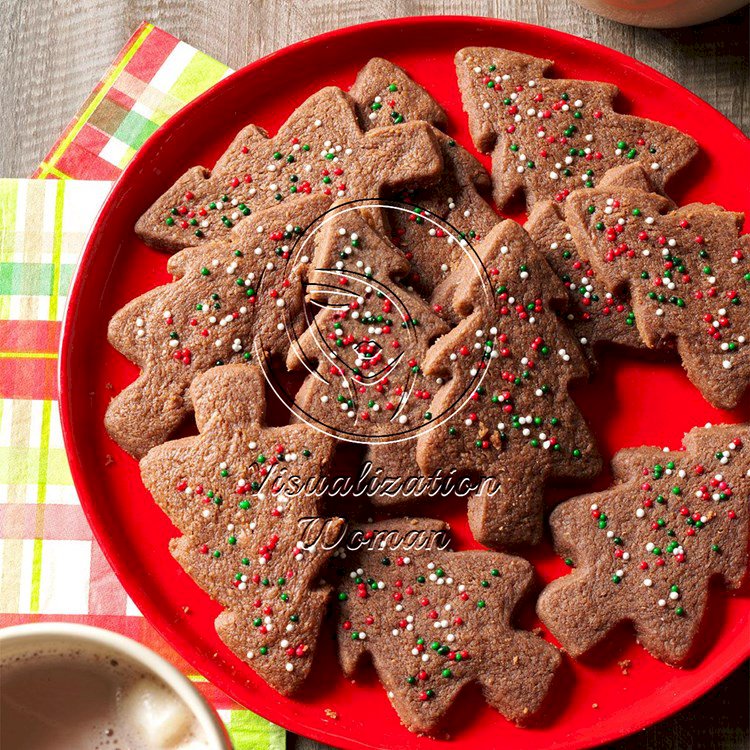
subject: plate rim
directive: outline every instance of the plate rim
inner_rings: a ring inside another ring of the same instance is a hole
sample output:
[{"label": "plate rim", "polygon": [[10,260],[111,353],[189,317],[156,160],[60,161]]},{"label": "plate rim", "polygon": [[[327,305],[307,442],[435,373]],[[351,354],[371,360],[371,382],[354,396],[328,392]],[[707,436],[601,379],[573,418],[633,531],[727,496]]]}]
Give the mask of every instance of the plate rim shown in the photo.
[{"label": "plate rim", "polygon": [[[202,674],[213,674],[211,662],[195,652],[180,634],[160,613],[158,605],[145,595],[106,541],[108,534],[95,508],[84,462],[80,458],[73,436],[75,419],[72,413],[72,375],[69,371],[69,361],[72,356],[70,344],[75,324],[73,311],[79,302],[87,265],[92,261],[94,240],[124,185],[165,138],[192,117],[194,111],[203,107],[207,100],[233,85],[238,77],[272,64],[277,58],[294,53],[312,44],[325,44],[347,35],[366,34],[369,30],[400,26],[422,26],[454,24],[488,26],[498,31],[523,30],[541,40],[552,38],[602,54],[617,66],[624,64],[657,83],[677,90],[693,104],[709,110],[724,121],[741,139],[750,140],[726,115],[685,87],[654,68],[624,53],[599,43],[548,27],[518,21],[471,15],[425,15],[384,19],[337,28],[287,45],[245,65],[219,81],[209,89],[183,106],[149,137],[114,182],[87,237],[71,283],[62,324],[57,367],[58,404],[64,446],[74,485],[84,513],[96,540],[118,580],[149,623],[181,657]],[[750,656],[750,641],[744,650],[738,649],[713,668],[709,675],[685,689],[675,698],[667,712],[650,717],[646,723],[637,718],[603,733],[595,738],[562,738],[554,743],[553,748],[574,750],[592,747],[626,737],[675,715],[715,687]],[[333,727],[312,726],[296,716],[276,713],[265,707],[248,709],[263,717],[287,730],[324,743],[334,742],[338,747],[365,750],[384,746],[346,735],[336,734]],[[231,689],[216,687],[242,705]]]}]

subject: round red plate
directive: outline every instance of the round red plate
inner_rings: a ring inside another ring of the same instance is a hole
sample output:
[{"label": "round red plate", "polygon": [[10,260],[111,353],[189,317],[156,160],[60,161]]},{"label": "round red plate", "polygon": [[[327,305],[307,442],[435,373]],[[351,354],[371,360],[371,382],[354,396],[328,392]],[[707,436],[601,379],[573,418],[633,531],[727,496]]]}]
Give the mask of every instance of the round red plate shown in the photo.
[{"label": "round red plate", "polygon": [[[220,643],[211,624],[219,609],[172,560],[167,545],[175,530],[141,485],[136,462],[116,448],[103,429],[103,415],[111,395],[136,378],[136,369],[106,343],[106,324],[113,313],[131,298],[167,280],[165,255],[142,245],[132,232],[136,219],[188,166],[211,165],[241,127],[252,121],[273,132],[300,102],[326,84],[349,88],[358,69],[372,56],[383,56],[401,65],[439,100],[450,116],[450,133],[471,149],[453,68],[454,52],[465,45],[502,46],[555,60],[557,76],[610,81],[621,87],[619,110],[664,121],[692,135],[701,146],[701,155],[671,190],[677,201],[703,200],[737,210],[750,206],[750,146],[747,138],[720,114],[677,84],[631,58],[584,40],[539,27],[481,18],[438,17],[399,19],[343,29],[288,47],[235,73],[175,115],[147,141],[117,182],[94,227],[72,288],[61,347],[60,402],[65,442],[77,490],[96,537],[129,593],[143,613],[197,670],[247,707],[295,732],[347,748],[438,748],[437,740],[410,735],[400,724],[373,672],[365,670],[354,685],[340,676],[332,643],[324,636],[310,682],[296,701],[280,697]],[[625,630],[597,658],[569,664],[559,688],[554,715],[540,727],[523,730],[513,726],[471,693],[458,702],[448,726],[452,747],[573,748],[610,741],[670,715],[709,689],[749,655],[750,598],[746,590],[734,595],[714,595],[703,658],[695,667],[680,671],[659,663],[644,652]],[[711,408],[685,378],[679,364],[612,351],[603,356],[603,366],[591,383],[574,394],[600,441],[606,459],[619,448],[647,443],[679,447],[683,432],[705,422],[750,420],[750,399],[730,414]],[[565,568],[546,543],[530,553],[543,582],[564,573]],[[439,514],[453,523],[457,546],[471,546],[462,508],[455,503]],[[617,664],[625,659],[632,662],[626,676]],[[522,622],[534,626],[532,606]],[[554,491],[559,498],[581,490]]]}]

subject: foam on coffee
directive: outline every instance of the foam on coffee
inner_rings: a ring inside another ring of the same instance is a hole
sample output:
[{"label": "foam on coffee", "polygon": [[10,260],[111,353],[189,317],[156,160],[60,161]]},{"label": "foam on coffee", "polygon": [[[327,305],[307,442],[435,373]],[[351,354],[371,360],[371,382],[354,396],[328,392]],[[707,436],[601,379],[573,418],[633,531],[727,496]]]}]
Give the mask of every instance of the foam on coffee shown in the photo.
[{"label": "foam on coffee", "polygon": [[0,654],[0,746],[5,750],[184,750],[209,750],[209,744],[196,719],[178,695],[155,675],[145,673],[138,666],[121,657],[113,657],[85,649],[60,647],[7,656]]}]

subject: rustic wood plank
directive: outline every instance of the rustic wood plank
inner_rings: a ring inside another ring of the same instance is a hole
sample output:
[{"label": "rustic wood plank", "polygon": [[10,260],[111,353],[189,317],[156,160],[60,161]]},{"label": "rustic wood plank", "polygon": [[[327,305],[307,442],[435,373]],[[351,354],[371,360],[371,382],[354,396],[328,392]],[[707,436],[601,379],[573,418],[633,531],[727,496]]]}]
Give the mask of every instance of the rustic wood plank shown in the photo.
[{"label": "rustic wood plank", "polygon": [[144,19],[152,20],[170,32],[235,68],[292,42],[339,26],[401,15],[460,13],[509,18],[545,25],[600,42],[634,56],[684,84],[750,133],[750,91],[748,60],[748,10],[741,11],[718,21],[695,28],[679,30],[646,30],[619,25],[582,10],[570,0],[554,2],[536,0],[372,0],[365,4],[355,0],[309,0],[303,3],[268,0],[217,2],[210,0],[196,0],[192,3],[170,0],[39,0],[33,4],[12,0],[0,15],[0,81],[4,101],[13,103],[0,109],[0,175],[23,176],[32,171],[134,28]]},{"label": "rustic wood plank", "polygon": [[[748,9],[698,28],[671,30],[645,30],[619,25],[585,12],[570,0],[368,0],[308,0],[302,3],[285,0],[193,0],[47,0],[5,0],[0,18],[0,88],[3,105],[0,110],[0,176],[25,176],[33,170],[136,26],[145,18],[235,68],[290,43],[338,27],[390,17],[430,14],[467,14],[512,19],[556,28],[606,45],[633,56],[678,81],[724,113],[746,132],[750,132],[750,80],[748,58]],[[653,749],[666,750],[688,747],[739,748],[748,747],[748,669],[747,664],[689,709],[656,726],[616,745],[619,750]],[[322,750],[325,746],[303,738],[290,736],[289,747],[299,750]]]}]

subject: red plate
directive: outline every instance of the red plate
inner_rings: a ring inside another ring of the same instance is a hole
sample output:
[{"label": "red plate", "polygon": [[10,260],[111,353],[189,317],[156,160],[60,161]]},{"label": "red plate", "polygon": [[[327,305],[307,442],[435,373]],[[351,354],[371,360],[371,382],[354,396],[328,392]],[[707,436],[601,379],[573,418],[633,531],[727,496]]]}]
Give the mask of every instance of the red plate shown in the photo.
[{"label": "red plate", "polygon": [[[438,748],[436,740],[413,736],[401,726],[373,672],[366,670],[354,685],[339,674],[332,645],[325,639],[308,686],[297,701],[279,697],[221,644],[211,623],[220,609],[184,573],[169,555],[167,542],[176,532],[141,485],[137,464],[114,445],[103,429],[103,414],[111,395],[136,378],[136,369],[106,344],[106,325],[112,314],[127,301],[167,279],[165,255],[144,246],[132,233],[136,219],[188,166],[213,163],[241,127],[252,121],[274,132],[296,105],[324,85],[350,86],[358,69],[372,56],[383,56],[403,66],[439,100],[451,117],[450,132],[470,148],[453,67],[454,52],[465,45],[497,45],[556,60],[555,75],[614,82],[621,88],[620,110],[664,121],[694,136],[703,153],[672,189],[676,200],[716,202],[736,211],[750,206],[750,146],[747,138],[724,117],[688,91],[641,63],[599,45],[544,28],[483,18],[437,17],[389,20],[340,30],[288,47],[235,73],[175,115],[147,141],[117,182],[93,229],[73,286],[63,333],[60,364],[60,403],[65,442],[77,490],[96,537],[131,597],[149,620],[197,670],[243,704],[285,728],[347,748]],[[448,729],[455,747],[574,748],[610,741],[666,717],[710,689],[749,655],[750,596],[746,590],[737,595],[715,594],[706,632],[712,635],[698,666],[678,671],[650,658],[626,632],[598,659],[569,663],[553,717],[539,728],[520,730],[472,695],[459,701]],[[574,395],[590,420],[606,458],[622,447],[654,443],[677,448],[686,429],[707,422],[750,420],[750,398],[731,414],[711,408],[687,381],[679,364],[609,352],[593,382]],[[531,553],[543,581],[561,575],[565,568],[546,543]],[[458,547],[471,545],[461,506],[440,513],[453,524]],[[632,663],[626,677],[617,664],[625,658]],[[534,625],[531,606],[523,623]]]}]

